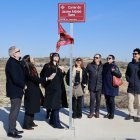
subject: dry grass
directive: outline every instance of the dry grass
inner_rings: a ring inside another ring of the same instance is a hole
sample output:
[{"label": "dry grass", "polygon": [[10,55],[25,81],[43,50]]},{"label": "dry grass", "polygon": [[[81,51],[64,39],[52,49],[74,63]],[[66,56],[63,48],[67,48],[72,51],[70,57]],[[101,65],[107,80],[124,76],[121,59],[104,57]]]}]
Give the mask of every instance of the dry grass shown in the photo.
[{"label": "dry grass", "polygon": [[[125,79],[125,71],[127,63],[121,62],[118,63],[118,64],[122,73],[123,77],[124,84],[123,82],[123,84],[120,88],[120,95],[116,97],[116,106],[120,108],[126,108],[128,103],[126,91],[127,91],[127,83]],[[0,106],[8,106],[9,104],[9,100],[5,95],[6,91],[5,90],[5,84],[6,86],[5,81],[6,77],[5,76],[5,69],[6,59],[0,59]],[[37,58],[35,59],[38,72],[39,74],[41,70],[43,65],[49,61],[49,58]],[[89,92],[86,87],[84,97],[84,106],[89,106]],[[64,58],[62,60],[61,58],[60,64],[65,66],[66,71],[68,70],[69,60],[70,59]],[[92,59],[88,58],[84,58],[84,64],[86,67],[87,63],[88,63],[92,61]],[[104,96],[102,96],[101,101],[101,106],[104,107],[105,107],[105,103]],[[67,95],[69,94],[69,90],[68,86],[66,86],[67,94]],[[43,94],[44,93],[44,89],[42,89]],[[105,62],[105,60],[102,61]]]}]

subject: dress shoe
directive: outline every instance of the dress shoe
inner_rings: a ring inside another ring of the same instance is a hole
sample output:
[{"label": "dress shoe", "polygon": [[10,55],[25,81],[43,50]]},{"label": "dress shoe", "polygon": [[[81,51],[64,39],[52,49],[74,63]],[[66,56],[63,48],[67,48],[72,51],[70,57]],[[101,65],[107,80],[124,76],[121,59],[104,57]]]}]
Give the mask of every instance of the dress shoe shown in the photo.
[{"label": "dress shoe", "polygon": [[99,118],[99,112],[96,112],[95,114],[95,118]]},{"label": "dress shoe", "polygon": [[106,114],[108,115],[104,115],[104,118],[109,118],[110,114]]},{"label": "dress shoe", "polygon": [[32,123],[32,127],[37,127],[38,125],[33,122]]},{"label": "dress shoe", "polygon": [[37,124],[33,124],[32,127],[37,127],[38,125]]},{"label": "dress shoe", "polygon": [[22,138],[22,136],[17,134],[16,132],[12,133],[10,132],[6,135],[9,137],[18,138]]},{"label": "dress shoe", "polygon": [[90,114],[86,117],[91,118],[95,115],[91,114]]},{"label": "dress shoe", "polygon": [[114,119],[114,114],[113,116],[112,114],[108,116],[108,119]]},{"label": "dress shoe", "polygon": [[134,116],[128,115],[129,116],[125,117],[125,121],[126,120],[134,119]]},{"label": "dress shoe", "polygon": [[34,130],[34,128],[30,127],[24,127],[23,125],[23,129],[30,130]]},{"label": "dress shoe", "polygon": [[54,126],[54,128],[63,129],[65,128],[61,125],[59,126]]},{"label": "dress shoe", "polygon": [[24,131],[20,131],[16,129],[15,128],[15,132],[18,134],[24,133]]},{"label": "dress shoe", "polygon": [[140,117],[134,117],[134,122],[140,122]]}]

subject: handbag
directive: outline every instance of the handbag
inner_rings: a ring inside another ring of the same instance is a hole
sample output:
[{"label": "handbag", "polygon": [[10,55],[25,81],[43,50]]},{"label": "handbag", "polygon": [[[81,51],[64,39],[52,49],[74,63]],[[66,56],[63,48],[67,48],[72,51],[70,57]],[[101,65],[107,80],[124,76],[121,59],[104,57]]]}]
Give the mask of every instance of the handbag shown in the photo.
[{"label": "handbag", "polygon": [[83,92],[81,84],[77,84],[79,85],[73,86],[73,96],[76,97],[77,100],[77,96],[78,97],[83,95]]},{"label": "handbag", "polygon": [[112,83],[114,87],[118,87],[122,85],[123,83],[122,78],[119,78],[115,76],[113,76],[113,83]]}]

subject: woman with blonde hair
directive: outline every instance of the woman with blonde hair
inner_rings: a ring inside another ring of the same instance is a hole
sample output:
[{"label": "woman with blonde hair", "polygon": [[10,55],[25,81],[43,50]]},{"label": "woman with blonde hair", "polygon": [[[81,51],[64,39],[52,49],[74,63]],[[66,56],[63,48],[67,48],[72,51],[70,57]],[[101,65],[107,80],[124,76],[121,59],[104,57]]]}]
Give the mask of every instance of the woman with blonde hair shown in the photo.
[{"label": "woman with blonde hair", "polygon": [[[82,118],[82,105],[83,93],[83,89],[86,85],[87,81],[85,69],[83,64],[83,60],[81,58],[77,58],[75,61],[75,63],[72,70],[72,79],[73,91],[72,104],[72,108],[73,112],[72,116],[74,119],[77,118]],[[66,78],[66,82],[69,86],[69,79],[70,69],[67,73]]]}]

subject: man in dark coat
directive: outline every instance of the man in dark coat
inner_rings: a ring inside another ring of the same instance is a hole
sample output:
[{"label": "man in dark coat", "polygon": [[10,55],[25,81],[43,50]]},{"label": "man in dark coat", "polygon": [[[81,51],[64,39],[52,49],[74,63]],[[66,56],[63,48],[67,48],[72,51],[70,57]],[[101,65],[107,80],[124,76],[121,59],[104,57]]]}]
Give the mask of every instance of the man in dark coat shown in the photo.
[{"label": "man in dark coat", "polygon": [[10,57],[7,62],[5,71],[6,73],[6,94],[8,98],[9,96],[11,103],[11,107],[9,117],[9,127],[8,134],[6,134],[10,137],[19,138],[23,137],[22,136],[18,134],[23,133],[23,131],[18,131],[16,128],[16,122],[20,109],[22,97],[24,93],[23,90],[25,86],[24,75],[24,73],[21,65],[19,60],[20,58],[20,50],[14,46],[13,46],[9,48],[9,55]]},{"label": "man in dark coat", "polygon": [[[126,79],[129,84],[128,85],[128,90],[127,88],[128,96],[129,103],[128,106],[129,114],[125,119],[127,120],[134,119],[135,122],[140,122],[140,50],[139,48],[135,48],[137,49],[134,49],[133,53],[133,57],[132,62],[129,63],[127,67],[126,74]],[[137,115],[138,116],[134,117],[135,114],[134,113],[134,98],[136,97],[138,101],[137,104],[138,108],[137,109]]]},{"label": "man in dark coat", "polygon": [[[88,74],[88,88],[90,92],[90,112],[88,116],[88,118],[92,118],[94,114],[94,107],[95,109],[95,117],[98,118],[99,118],[99,112],[100,104],[102,89],[102,72],[103,66],[101,62],[101,55],[99,54],[95,54],[94,58],[92,63],[88,64],[86,70]],[[96,109],[95,106],[95,99],[96,101]]]},{"label": "man in dark coat", "polygon": [[49,58],[51,59],[49,63],[44,65],[44,66],[41,72],[40,77],[47,77],[47,81],[43,84],[45,89],[45,96],[44,103],[44,107],[50,110],[51,111],[50,122],[49,122],[54,128],[58,128],[60,129],[64,128],[60,123],[59,115],[59,111],[60,107],[67,107],[66,91],[65,90],[63,76],[63,71],[61,67],[59,66],[58,66],[60,58],[59,54],[57,53],[52,53],[51,57]]}]

